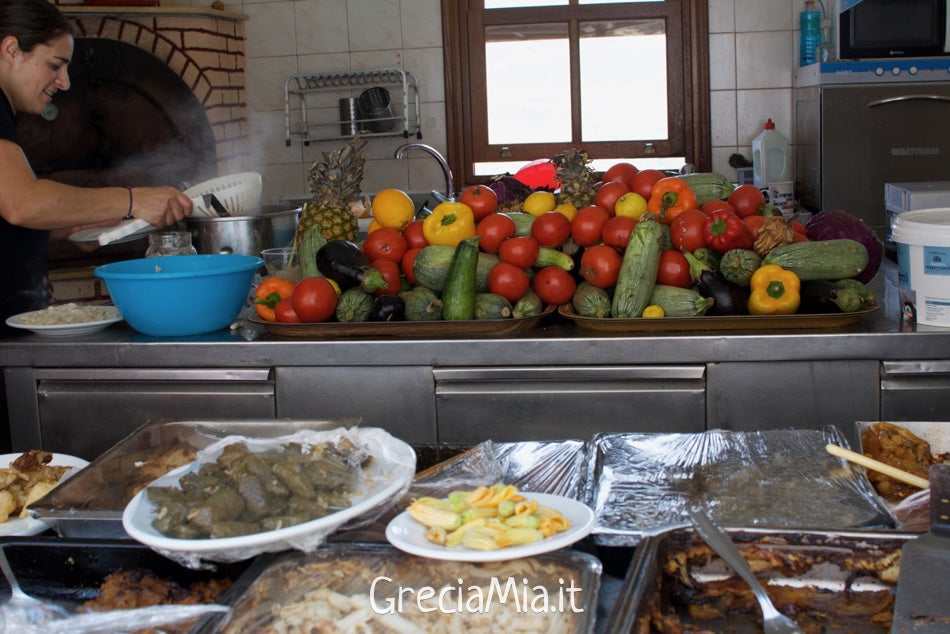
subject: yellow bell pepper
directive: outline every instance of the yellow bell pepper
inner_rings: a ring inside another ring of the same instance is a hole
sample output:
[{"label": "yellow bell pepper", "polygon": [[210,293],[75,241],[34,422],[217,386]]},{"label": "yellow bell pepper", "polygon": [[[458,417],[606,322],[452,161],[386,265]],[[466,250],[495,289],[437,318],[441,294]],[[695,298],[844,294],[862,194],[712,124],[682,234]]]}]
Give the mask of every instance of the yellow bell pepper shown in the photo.
[{"label": "yellow bell pepper", "polygon": [[779,315],[794,314],[799,307],[801,282],[798,276],[794,272],[786,270],[778,265],[771,264],[762,266],[755,271],[750,281],[751,292],[748,303],[749,312],[754,315]]},{"label": "yellow bell pepper", "polygon": [[441,203],[434,208],[429,216],[423,220],[423,233],[429,244],[456,247],[462,240],[476,235],[476,226],[472,209],[464,203],[447,201]]}]

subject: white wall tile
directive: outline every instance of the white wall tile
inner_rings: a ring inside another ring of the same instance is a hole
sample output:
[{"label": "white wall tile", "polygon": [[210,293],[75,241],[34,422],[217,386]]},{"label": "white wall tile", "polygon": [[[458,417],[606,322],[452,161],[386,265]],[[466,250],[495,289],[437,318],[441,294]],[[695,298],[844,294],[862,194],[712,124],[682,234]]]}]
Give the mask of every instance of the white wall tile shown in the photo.
[{"label": "white wall tile", "polygon": [[295,18],[294,6],[293,2],[251,3],[246,2],[242,10],[248,17],[245,28],[246,38],[246,54],[249,58],[270,56],[293,55],[297,54],[294,22]]},{"label": "white wall tile", "polygon": [[382,49],[397,49],[403,46],[401,21],[399,0],[347,0],[347,25],[349,32],[349,51],[368,51]]},{"label": "white wall tile", "polygon": [[298,54],[349,52],[347,20],[347,0],[302,0],[294,3],[295,11],[295,34]]},{"label": "white wall tile", "polygon": [[792,83],[792,53],[791,36],[789,32],[776,33],[770,32],[736,33],[736,88],[759,88],[790,87]]},{"label": "white wall tile", "polygon": [[252,112],[272,110],[283,110],[285,101],[285,82],[288,77],[297,73],[297,66],[298,58],[294,56],[248,58],[246,66],[247,90],[248,109]]},{"label": "white wall tile", "polygon": [[709,40],[710,90],[736,89],[736,52],[735,45],[736,35],[732,33],[722,33],[718,34],[710,34]]},{"label": "white wall tile", "polygon": [[441,0],[406,0],[400,4],[402,31],[402,42],[403,48],[423,48],[436,47],[441,50],[442,42]]},{"label": "white wall tile", "polygon": [[790,89],[765,89],[761,90],[737,90],[737,131],[739,146],[751,146],[752,139],[764,129],[764,125],[770,117],[775,124],[776,130],[790,140],[794,138],[792,107],[792,97]]},{"label": "white wall tile", "polygon": [[728,91],[711,91],[710,100],[711,120],[711,142],[713,147],[720,146],[737,146],[736,109],[736,91]]},{"label": "white wall tile", "polygon": [[709,29],[710,33],[733,33],[735,30],[735,0],[709,0],[708,7],[708,15]]},{"label": "white wall tile", "polygon": [[782,31],[791,29],[791,14],[789,10],[789,0],[735,0],[735,19],[737,32],[765,31]]}]

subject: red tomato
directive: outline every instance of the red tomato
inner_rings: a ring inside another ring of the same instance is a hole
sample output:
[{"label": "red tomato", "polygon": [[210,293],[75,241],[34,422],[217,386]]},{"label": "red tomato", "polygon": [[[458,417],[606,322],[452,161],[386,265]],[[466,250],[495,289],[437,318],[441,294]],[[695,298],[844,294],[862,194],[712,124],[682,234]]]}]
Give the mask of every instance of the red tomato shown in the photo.
[{"label": "red tomato", "polygon": [[765,216],[755,214],[743,217],[743,222],[752,234],[753,239],[757,238],[760,230],[767,219]]},{"label": "red tomato", "polygon": [[424,221],[420,219],[412,221],[403,232],[403,235],[406,240],[409,249],[416,248],[420,248],[428,246],[428,242],[424,235],[423,228]]},{"label": "red tomato", "polygon": [[656,282],[659,284],[684,288],[688,288],[692,283],[690,272],[689,262],[680,250],[673,249],[665,249],[661,253]]},{"label": "red tomato", "polygon": [[385,287],[374,291],[374,295],[379,296],[396,294],[401,290],[400,269],[400,264],[391,260],[382,259],[371,260],[371,266],[379,270],[382,275],[383,279],[388,285]]},{"label": "red tomato", "polygon": [[276,321],[282,323],[301,323],[301,320],[295,311],[293,307],[291,298],[287,298],[279,301],[275,306],[274,312]]},{"label": "red tomato", "polygon": [[735,210],[736,215],[743,218],[758,213],[760,205],[765,204],[765,198],[761,191],[753,185],[749,184],[745,184],[737,187],[730,195],[728,201]]},{"label": "red tomato", "polygon": [[513,220],[505,214],[497,213],[492,213],[487,216],[478,223],[476,233],[480,237],[479,244],[480,249],[488,253],[496,254],[501,243],[506,239],[515,236],[517,228]]},{"label": "red tomato", "polygon": [[667,176],[662,172],[655,169],[640,170],[636,175],[635,173],[627,183],[630,190],[639,194],[648,200],[650,199],[653,187],[656,182]]},{"label": "red tomato", "polygon": [[576,282],[570,273],[557,266],[549,266],[543,268],[536,273],[532,281],[532,287],[535,292],[545,304],[559,305],[569,302],[573,297],[576,287]]},{"label": "red tomato", "polygon": [[483,185],[472,185],[463,190],[460,196],[459,201],[466,204],[472,209],[476,222],[484,218],[496,210],[498,203],[497,195],[490,187]]},{"label": "red tomato", "polygon": [[297,283],[291,297],[292,307],[302,322],[324,322],[334,315],[338,299],[337,293],[333,286],[325,278],[317,277],[307,277]]},{"label": "red tomato", "polygon": [[728,202],[720,200],[712,200],[701,206],[701,211],[707,215],[711,215],[715,211],[721,209],[726,209],[735,214],[735,209]]},{"label": "red tomato", "polygon": [[608,288],[616,283],[622,261],[620,254],[612,247],[605,244],[591,246],[583,251],[580,263],[580,275],[592,285],[602,288]]},{"label": "red tomato", "polygon": [[625,193],[629,192],[630,189],[625,182],[611,181],[613,182],[605,182],[598,190],[595,196],[594,204],[607,210],[611,217],[614,213],[614,207],[618,199]]},{"label": "red tomato", "polygon": [[538,255],[540,246],[537,240],[531,236],[516,236],[505,240],[501,243],[498,249],[498,255],[502,261],[508,262],[520,268],[525,269],[531,268],[536,260]]},{"label": "red tomato", "polygon": [[603,228],[610,216],[606,209],[595,205],[590,205],[580,208],[571,223],[571,234],[575,243],[583,247],[595,244],[601,241]]},{"label": "red tomato", "polygon": [[408,249],[408,244],[403,234],[394,228],[382,227],[368,234],[363,243],[362,250],[369,260],[386,259],[398,263]]},{"label": "red tomato", "polygon": [[692,252],[699,248],[706,246],[704,234],[706,220],[709,216],[697,209],[688,209],[676,216],[670,224],[670,235],[672,243],[676,249],[685,250]]},{"label": "red tomato", "polygon": [[795,231],[794,242],[805,242],[810,241],[810,240],[805,233],[801,233],[797,231]]},{"label": "red tomato", "polygon": [[501,261],[494,265],[489,272],[487,283],[489,292],[502,296],[510,302],[514,303],[521,299],[530,287],[530,278],[525,270],[507,262]]},{"label": "red tomato", "polygon": [[571,222],[565,215],[555,211],[542,214],[531,223],[531,234],[538,242],[540,246],[554,248],[563,244],[571,235]]},{"label": "red tomato", "polygon": [[805,226],[801,223],[797,221],[793,220],[791,224],[792,229],[796,232],[807,236],[807,230]]},{"label": "red tomato", "polygon": [[423,248],[416,247],[406,251],[401,260],[400,265],[403,274],[413,286],[419,285],[413,271],[413,268],[416,257]]},{"label": "red tomato", "polygon": [[637,221],[632,218],[624,216],[615,216],[607,221],[604,226],[602,233],[602,238],[604,243],[616,249],[619,253],[623,253],[626,249],[631,234],[635,226]]},{"label": "red tomato", "polygon": [[607,182],[616,181],[627,183],[629,188],[629,179],[633,177],[639,170],[633,164],[626,162],[621,162],[615,164],[608,168],[601,180],[605,183]]}]

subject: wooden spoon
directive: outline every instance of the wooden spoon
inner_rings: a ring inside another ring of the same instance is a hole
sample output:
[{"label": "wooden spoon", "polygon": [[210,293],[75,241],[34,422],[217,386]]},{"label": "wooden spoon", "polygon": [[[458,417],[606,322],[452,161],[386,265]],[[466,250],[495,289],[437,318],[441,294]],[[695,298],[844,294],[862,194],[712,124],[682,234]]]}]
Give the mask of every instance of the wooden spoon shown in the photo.
[{"label": "wooden spoon", "polygon": [[918,487],[922,489],[927,489],[930,485],[928,480],[899,469],[864,455],[847,449],[831,443],[826,445],[826,450],[831,454],[845,459],[869,469],[877,471],[902,482]]}]

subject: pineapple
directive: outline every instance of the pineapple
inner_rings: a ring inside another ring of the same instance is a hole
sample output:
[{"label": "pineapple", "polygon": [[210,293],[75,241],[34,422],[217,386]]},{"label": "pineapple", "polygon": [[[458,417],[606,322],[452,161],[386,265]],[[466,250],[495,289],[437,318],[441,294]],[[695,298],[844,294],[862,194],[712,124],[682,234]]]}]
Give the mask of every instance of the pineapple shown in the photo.
[{"label": "pineapple", "polygon": [[303,206],[298,224],[295,240],[295,244],[299,244],[311,227],[318,227],[324,238],[328,240],[347,240],[355,242],[358,238],[358,224],[356,216],[350,209],[350,203],[360,199],[363,169],[366,158],[362,151],[367,141],[355,137],[340,150],[323,153],[322,160],[315,161],[309,169],[308,185],[313,198]]},{"label": "pineapple", "polygon": [[596,192],[595,187],[596,181],[593,172],[588,165],[590,159],[585,151],[572,148],[556,155],[552,158],[557,176],[561,183],[561,187],[556,193],[558,204],[571,203],[578,209],[593,204]]}]

